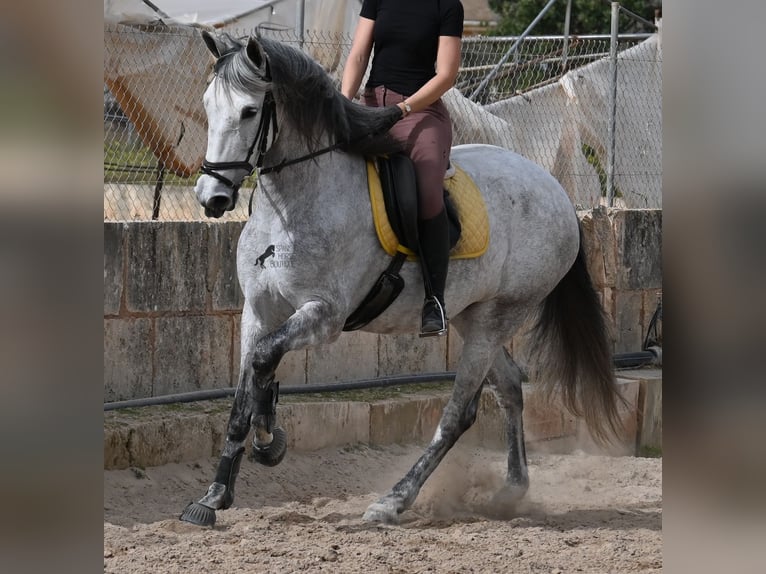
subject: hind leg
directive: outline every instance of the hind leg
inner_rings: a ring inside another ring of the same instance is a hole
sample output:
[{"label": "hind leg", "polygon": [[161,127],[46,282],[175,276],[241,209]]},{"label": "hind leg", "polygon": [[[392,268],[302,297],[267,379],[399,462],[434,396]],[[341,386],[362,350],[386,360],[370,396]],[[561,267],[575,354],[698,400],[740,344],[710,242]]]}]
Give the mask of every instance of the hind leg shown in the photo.
[{"label": "hind leg", "polygon": [[508,454],[506,484],[496,495],[492,502],[503,505],[512,504],[523,498],[527,491],[529,484],[522,415],[523,411],[522,378],[522,373],[505,348],[498,355],[487,377],[487,383],[495,392],[498,403],[505,411],[508,423],[506,430],[509,450]]},{"label": "hind leg", "polygon": [[434,436],[424,453],[406,475],[393,488],[390,492],[368,507],[364,515],[366,521],[393,523],[397,522],[399,514],[412,505],[425,482],[458,439],[475,421],[478,404],[484,379],[502,346],[503,339],[519,327],[522,317],[521,313],[509,313],[507,307],[500,307],[497,301],[481,304],[475,304],[453,319],[453,325],[458,328],[465,341],[451,397],[443,412]]},{"label": "hind leg", "polygon": [[489,357],[486,357],[486,350],[483,350],[484,360],[478,360],[469,367],[462,367],[458,369],[451,398],[445,408],[433,438],[424,453],[406,475],[393,488],[390,492],[368,507],[363,517],[364,521],[394,523],[398,522],[398,515],[413,504],[424,483],[458,439],[475,421],[482,385],[484,365],[489,364]]}]

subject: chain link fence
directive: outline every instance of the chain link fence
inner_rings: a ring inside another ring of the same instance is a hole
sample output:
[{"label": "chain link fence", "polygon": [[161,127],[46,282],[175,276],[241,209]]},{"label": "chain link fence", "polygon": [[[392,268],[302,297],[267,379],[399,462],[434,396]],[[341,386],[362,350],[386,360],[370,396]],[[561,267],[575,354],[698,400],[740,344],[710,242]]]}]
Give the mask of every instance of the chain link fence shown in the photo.
[{"label": "chain link fence", "polygon": [[[551,37],[478,37],[464,37],[462,65],[455,87],[443,97],[452,115],[455,143],[489,143],[509,148],[539,163],[560,180],[578,209],[607,204],[607,165],[610,137],[614,133],[614,169],[613,204],[633,208],[661,208],[661,50],[658,36],[632,35],[620,37],[617,67],[615,114],[611,114],[610,95],[614,89],[609,36]],[[195,28],[158,22],[151,24],[105,23],[104,97],[104,220],[191,220],[204,218],[192,189],[206,149],[206,122],[201,99],[213,62]],[[286,31],[262,28],[253,32],[289,43],[309,53],[339,84],[351,37],[308,30],[301,39]],[[247,201],[241,199],[237,209],[224,217],[238,219],[247,218]],[[247,35],[251,30],[231,35]]]}]

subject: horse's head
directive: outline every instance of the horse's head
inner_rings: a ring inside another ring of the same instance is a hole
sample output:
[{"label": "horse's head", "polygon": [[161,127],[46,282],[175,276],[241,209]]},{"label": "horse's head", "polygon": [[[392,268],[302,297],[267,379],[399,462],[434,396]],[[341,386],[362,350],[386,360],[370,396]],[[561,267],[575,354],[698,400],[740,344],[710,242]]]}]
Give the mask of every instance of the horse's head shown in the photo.
[{"label": "horse's head", "polygon": [[219,217],[235,207],[239,188],[245,178],[253,172],[256,165],[271,144],[276,126],[270,129],[275,118],[274,102],[271,93],[271,80],[268,59],[259,42],[251,36],[245,45],[224,34],[215,36],[203,31],[202,36],[208,48],[216,58],[214,75],[204,94],[203,100],[208,122],[208,136],[207,149],[200,176],[195,187],[198,200],[204,207],[206,216]]}]

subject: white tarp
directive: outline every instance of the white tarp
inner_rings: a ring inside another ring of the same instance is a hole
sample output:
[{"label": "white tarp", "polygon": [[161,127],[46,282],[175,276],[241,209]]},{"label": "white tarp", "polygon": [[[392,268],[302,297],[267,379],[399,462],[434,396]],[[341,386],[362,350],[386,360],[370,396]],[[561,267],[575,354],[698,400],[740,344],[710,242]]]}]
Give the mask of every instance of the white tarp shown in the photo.
[{"label": "white tarp", "polygon": [[298,36],[299,15],[303,13],[303,30],[320,30],[329,34],[337,34],[352,35],[361,6],[361,0],[153,0],[149,3],[156,7],[157,11],[141,0],[104,0],[104,16],[115,21],[127,16],[138,14],[164,18],[164,13],[177,23],[206,25],[229,31],[247,32],[266,24],[291,31]]},{"label": "white tarp", "polygon": [[[330,73],[336,73],[343,62],[344,47],[339,40],[351,37],[358,16],[360,0],[235,0],[153,0],[154,9],[142,0],[104,0],[104,32],[105,38],[104,81],[143,141],[171,172],[185,177],[197,171],[203,159],[206,137],[206,123],[201,101],[212,58],[189,24],[239,34],[250,33],[260,25],[283,31],[295,38],[296,13],[304,12],[304,30],[318,31],[322,41],[304,44],[304,50]],[[150,29],[145,26],[150,23],[156,24]]]},{"label": "white tarp", "polygon": [[[603,59],[568,72],[559,81],[512,98],[483,106],[476,105],[454,89],[443,97],[452,117],[455,143],[489,143],[513,150],[546,168],[560,181],[575,203],[587,206],[603,204],[605,188],[604,180],[608,159],[611,76],[610,61]],[[662,109],[661,44],[659,35],[654,35],[645,41],[618,54],[618,72],[615,132],[615,204],[634,208],[662,206]]]}]

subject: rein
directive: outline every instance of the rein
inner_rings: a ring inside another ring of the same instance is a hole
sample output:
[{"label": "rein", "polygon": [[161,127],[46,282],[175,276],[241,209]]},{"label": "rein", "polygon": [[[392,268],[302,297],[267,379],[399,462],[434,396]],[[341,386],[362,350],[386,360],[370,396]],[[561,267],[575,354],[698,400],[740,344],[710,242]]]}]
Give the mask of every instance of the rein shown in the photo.
[{"label": "rein", "polygon": [[357,143],[366,138],[373,137],[375,134],[365,134],[363,135],[348,141],[341,141],[321,149],[290,160],[284,159],[280,162],[272,166],[260,169],[259,174],[278,173],[285,167],[297,164],[336,150],[345,146]]},{"label": "rein", "polygon": [[[339,142],[321,149],[290,160],[284,159],[275,165],[260,169],[259,174],[278,173],[285,167],[301,163],[322,155],[336,150],[344,146],[360,141],[365,138],[374,136],[372,134],[366,134],[348,142]],[[257,181],[252,189],[248,204],[248,216],[252,215],[252,206],[253,198],[257,185]],[[276,128],[276,119],[275,126]]]},{"label": "rein", "polygon": [[[375,134],[370,133],[360,136],[349,141],[341,141],[321,149],[290,160],[284,159],[277,164],[259,170],[259,174],[278,173],[285,167],[301,163],[322,155],[329,153],[345,146],[357,143],[366,138],[374,137]],[[252,215],[252,204],[254,193],[257,187],[257,181],[252,189],[248,204],[248,216]],[[228,162],[226,163],[239,164],[242,162]]]},{"label": "rein", "polygon": [[[246,178],[253,173],[256,168],[260,168],[266,151],[269,129],[273,125],[275,139],[278,132],[278,128],[275,105],[271,92],[268,92],[264,104],[263,113],[256,137],[253,142],[244,161],[220,162],[211,162],[205,159],[199,171],[213,177],[234,191],[238,190],[241,184],[235,184],[230,180],[216,171],[224,169],[243,169],[248,171]],[[259,174],[279,173],[283,168],[310,160],[343,147],[358,143],[364,139],[373,137],[377,134],[369,133],[347,141],[340,141],[316,151],[308,153],[293,159],[285,159],[274,165],[259,169]],[[258,154],[255,167],[249,162],[255,147],[258,142]]]}]

